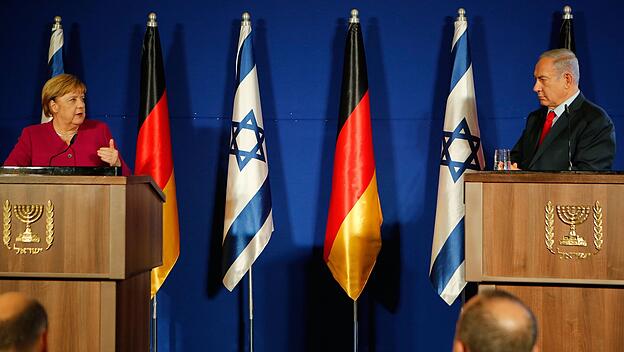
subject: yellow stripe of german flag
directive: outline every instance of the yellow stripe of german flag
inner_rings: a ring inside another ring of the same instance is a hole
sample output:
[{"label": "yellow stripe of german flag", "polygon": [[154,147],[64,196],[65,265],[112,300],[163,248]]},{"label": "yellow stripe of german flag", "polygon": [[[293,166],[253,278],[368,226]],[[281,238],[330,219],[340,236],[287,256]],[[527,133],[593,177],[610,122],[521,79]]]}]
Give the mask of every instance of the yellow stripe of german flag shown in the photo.
[{"label": "yellow stripe of german flag", "polygon": [[375,171],[367,188],[351,209],[340,226],[329,255],[327,262],[332,274],[351,299],[357,300],[365,286],[372,270],[381,247],[381,235],[380,227],[383,221],[377,186],[376,175]]},{"label": "yellow stripe of german flag", "polygon": [[178,258],[180,253],[179,244],[179,226],[175,179],[173,171],[168,181],[163,190],[166,197],[166,201],[163,206],[163,242],[162,265],[151,270],[151,296],[153,297],[164,282],[167,276],[172,269]]}]

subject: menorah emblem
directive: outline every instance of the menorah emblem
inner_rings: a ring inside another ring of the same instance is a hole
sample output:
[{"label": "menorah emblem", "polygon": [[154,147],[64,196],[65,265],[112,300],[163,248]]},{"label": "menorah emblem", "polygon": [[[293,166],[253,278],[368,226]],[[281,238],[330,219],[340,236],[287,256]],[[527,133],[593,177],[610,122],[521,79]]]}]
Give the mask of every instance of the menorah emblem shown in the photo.
[{"label": "menorah emblem", "polygon": [[43,213],[43,205],[14,205],[13,210],[15,215],[21,222],[25,223],[26,227],[25,231],[17,236],[15,240],[16,242],[31,243],[39,243],[40,239],[38,235],[32,232],[31,224],[39,220]]},{"label": "menorah emblem", "polygon": [[562,240],[560,240],[560,245],[571,246],[579,246],[586,247],[587,243],[576,231],[576,226],[581,224],[586,221],[591,211],[591,206],[556,206],[558,216],[562,222],[570,225],[570,229],[568,235],[564,235]]},{"label": "menorah emblem", "polygon": [[[5,200],[2,206],[2,242],[5,247],[19,255],[24,254],[30,254],[35,255],[41,253],[50,249],[54,241],[54,204],[48,199],[46,206],[33,204],[29,205],[12,205],[9,200]],[[18,245],[18,241],[25,244],[32,243],[41,243],[40,237],[33,232],[31,225],[39,220],[43,215],[45,210],[45,242],[44,247],[37,245],[30,246],[26,245]],[[19,220],[24,223],[26,228],[24,232],[18,235],[12,244],[11,237],[12,220],[13,214]]]}]

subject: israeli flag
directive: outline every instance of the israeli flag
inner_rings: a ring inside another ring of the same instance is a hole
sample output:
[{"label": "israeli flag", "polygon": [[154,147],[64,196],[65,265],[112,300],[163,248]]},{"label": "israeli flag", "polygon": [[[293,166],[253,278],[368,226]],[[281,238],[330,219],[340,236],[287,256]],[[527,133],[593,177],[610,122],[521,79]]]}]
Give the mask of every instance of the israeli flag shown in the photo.
[{"label": "israeli flag", "polygon": [[63,29],[59,25],[59,28],[52,30],[48,55],[48,64],[50,71],[50,78],[60,74],[64,73],[64,67],[62,54],[64,42],[63,33]]},{"label": "israeli flag", "polygon": [[459,295],[465,286],[464,233],[464,223],[465,209],[463,193],[464,189],[463,174],[472,170],[483,170],[484,161],[477,116],[476,103],[467,29],[467,23],[464,10],[460,9],[460,14],[454,24],[455,29],[452,47],[453,69],[449,94],[446,107],[442,146],[436,214],[430,268],[430,279],[437,292],[447,304],[451,305]]},{"label": "israeli flag", "polygon": [[[50,73],[50,78],[54,77],[60,74],[64,73],[63,55],[64,36],[62,27],[60,23],[61,19],[57,16],[55,19],[55,23],[52,28],[52,32],[49,46],[48,59],[48,65]],[[51,117],[44,116],[42,111],[41,123],[51,121]]]},{"label": "israeli flag", "polygon": [[244,14],[240,32],[237,57],[237,73],[238,85],[234,99],[229,156],[223,244],[223,284],[231,292],[267,245],[273,231],[272,206],[265,139],[257,72],[253,54],[252,29],[248,14]]}]

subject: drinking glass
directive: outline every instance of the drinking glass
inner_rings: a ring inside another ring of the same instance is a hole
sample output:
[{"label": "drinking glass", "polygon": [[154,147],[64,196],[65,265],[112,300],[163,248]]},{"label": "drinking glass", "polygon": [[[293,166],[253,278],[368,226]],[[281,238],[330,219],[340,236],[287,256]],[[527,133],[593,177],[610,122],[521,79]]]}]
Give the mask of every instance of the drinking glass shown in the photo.
[{"label": "drinking glass", "polygon": [[511,170],[511,166],[510,151],[509,149],[497,149],[495,150],[494,159],[494,165],[493,170]]}]

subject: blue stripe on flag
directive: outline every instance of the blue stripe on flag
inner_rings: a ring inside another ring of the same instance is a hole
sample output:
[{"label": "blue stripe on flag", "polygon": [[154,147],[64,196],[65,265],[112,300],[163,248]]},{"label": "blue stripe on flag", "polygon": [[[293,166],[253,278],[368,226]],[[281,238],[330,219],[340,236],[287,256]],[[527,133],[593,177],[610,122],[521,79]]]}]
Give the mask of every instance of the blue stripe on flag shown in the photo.
[{"label": "blue stripe on flag", "polygon": [[464,260],[465,255],[464,250],[464,217],[460,221],[455,227],[445,242],[440,252],[435,259],[430,275],[430,279],[438,294],[441,295],[454,273]]},{"label": "blue stripe on flag", "polygon": [[61,46],[54,54],[51,59],[49,64],[50,70],[50,77],[54,77],[60,74],[64,74],[64,68],[62,54],[62,48]]},{"label": "blue stripe on flag", "polygon": [[470,49],[468,44],[467,31],[466,29],[464,32],[455,44],[452,50],[451,56],[453,59],[453,68],[451,82],[450,87],[450,91],[452,91],[456,85],[466,72],[471,64]]},{"label": "blue stripe on flag", "polygon": [[239,51],[239,56],[238,69],[238,83],[240,84],[253,68],[255,64],[253,53],[252,32],[250,32],[243,42]]},{"label": "blue stripe on flag", "polygon": [[268,175],[258,191],[244,208],[231,225],[223,243],[223,255],[224,273],[229,268],[251,241],[266,221],[272,208],[271,195]]},{"label": "blue stripe on flag", "polygon": [[50,77],[51,78],[63,73],[64,73],[63,54],[63,49],[64,41],[63,32],[62,28],[58,28],[53,30],[50,40],[50,44],[49,53],[52,52],[52,56],[48,56],[48,62]]}]

